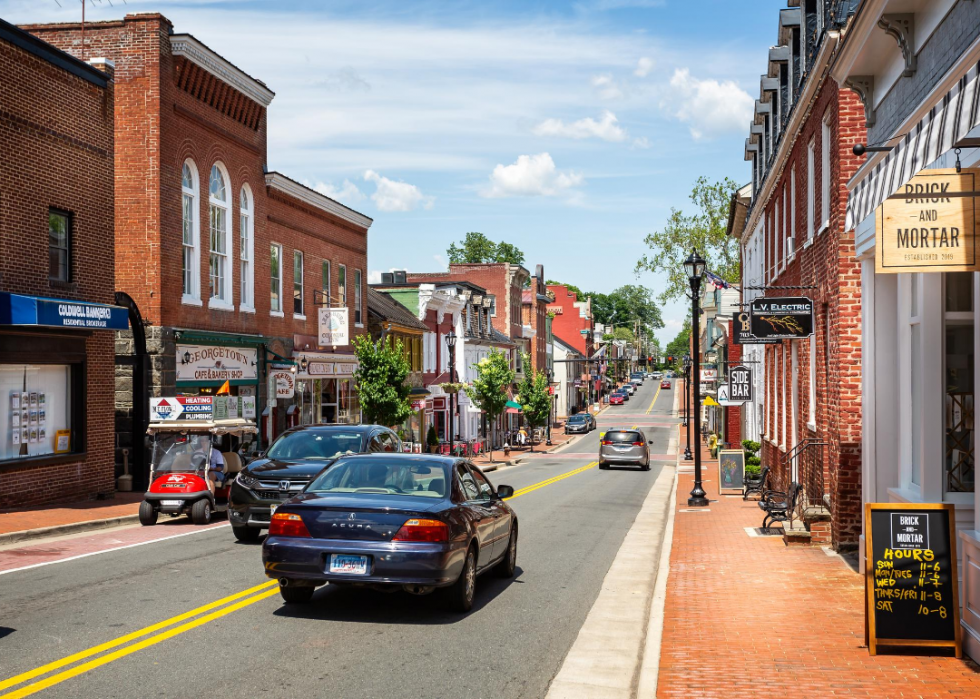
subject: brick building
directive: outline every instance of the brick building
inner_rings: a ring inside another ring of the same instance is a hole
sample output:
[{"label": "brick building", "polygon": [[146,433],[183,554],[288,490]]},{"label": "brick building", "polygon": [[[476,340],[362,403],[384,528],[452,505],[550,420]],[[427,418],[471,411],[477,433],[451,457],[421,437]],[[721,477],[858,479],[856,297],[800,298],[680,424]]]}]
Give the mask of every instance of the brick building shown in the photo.
[{"label": "brick building", "polygon": [[530,287],[524,289],[522,293],[522,325],[531,337],[531,349],[530,353],[533,369],[537,372],[547,372],[547,354],[548,337],[547,306],[550,300],[547,294],[547,286],[544,279],[544,270],[543,265],[536,265],[535,273],[530,279]]},{"label": "brick building", "polygon": [[0,285],[0,508],[47,503],[113,493],[116,484],[113,457],[113,328],[128,328],[127,311],[114,305],[113,158],[113,100],[112,63],[96,57],[87,64],[0,20],[0,139],[4,151],[0,163]]},{"label": "brick building", "polygon": [[[861,322],[860,271],[853,254],[853,237],[845,230],[846,184],[861,163],[850,147],[865,138],[863,108],[855,92],[840,88],[827,72],[854,3],[844,3],[843,12],[824,2],[780,10],[777,45],[769,50],[768,72],[762,76],[745,157],[752,162],[752,199],[742,236],[743,268],[762,277],[743,277],[743,287],[754,287],[766,297],[810,297],[815,307],[813,336],[764,346],[763,353],[765,384],[760,400],[763,407],[763,464],[771,468],[776,485],[783,489],[798,481],[803,487],[798,514],[814,543],[831,543],[838,549],[856,548],[861,531]],[[747,303],[755,294],[742,297]]]},{"label": "brick building", "polygon": [[[228,378],[234,394],[257,398],[258,411],[269,413],[262,432],[265,440],[287,424],[315,421],[358,421],[359,413],[350,378],[356,365],[349,347],[317,346],[317,307],[326,304],[348,308],[351,336],[366,332],[367,317],[365,288],[368,218],[268,168],[267,145],[267,108],[275,95],[265,84],[245,73],[191,35],[175,33],[169,20],[157,13],[127,15],[123,20],[86,23],[83,46],[79,24],[31,25],[24,29],[76,55],[101,55],[116,62],[115,212],[117,288],[132,295],[147,324],[151,395],[211,393]],[[132,337],[121,333],[117,345],[119,447],[126,446],[143,428],[131,425],[132,401],[129,385]],[[295,396],[268,405],[268,369],[272,361],[313,369],[297,371]]]},{"label": "brick building", "polygon": [[554,314],[552,325],[554,335],[560,337],[564,343],[572,347],[582,355],[587,357],[591,356],[594,341],[593,334],[594,329],[591,306],[591,298],[579,300],[576,292],[570,291],[565,285],[547,284],[547,290],[554,297],[547,306],[547,312]]}]

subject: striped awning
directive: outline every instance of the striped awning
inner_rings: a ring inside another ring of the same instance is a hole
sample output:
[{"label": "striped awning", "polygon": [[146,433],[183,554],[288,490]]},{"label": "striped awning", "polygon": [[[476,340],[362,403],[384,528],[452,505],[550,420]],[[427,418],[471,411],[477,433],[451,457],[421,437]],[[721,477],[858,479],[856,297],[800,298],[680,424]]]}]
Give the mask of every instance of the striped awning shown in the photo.
[{"label": "striped awning", "polygon": [[973,66],[942,99],[908,132],[902,136],[892,149],[851,192],[847,202],[846,223],[847,230],[852,230],[884,201],[923,169],[952,148],[980,123],[980,91],[979,87],[980,63]]}]

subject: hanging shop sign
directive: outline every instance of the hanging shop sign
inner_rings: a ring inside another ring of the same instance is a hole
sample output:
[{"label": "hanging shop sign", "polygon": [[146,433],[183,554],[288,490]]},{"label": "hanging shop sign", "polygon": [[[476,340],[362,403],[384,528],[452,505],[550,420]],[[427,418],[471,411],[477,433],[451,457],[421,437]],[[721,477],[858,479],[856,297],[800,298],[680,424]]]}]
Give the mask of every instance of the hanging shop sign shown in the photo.
[{"label": "hanging shop sign", "polygon": [[719,479],[719,494],[735,494],[742,493],[744,484],[745,453],[742,449],[736,450],[719,450],[718,455]]},{"label": "hanging shop sign", "polygon": [[318,311],[318,343],[319,347],[345,346],[350,344],[349,331],[349,308],[328,308],[320,307]]},{"label": "hanging shop sign", "polygon": [[729,371],[727,389],[729,400],[736,402],[749,402],[753,400],[752,393],[753,386],[751,369],[745,366],[740,365],[731,368]]},{"label": "hanging shop sign", "polygon": [[915,647],[953,647],[957,658],[963,655],[959,609],[954,510],[953,504],[866,503],[865,508],[866,538],[866,600],[867,640],[870,653],[876,655],[878,646]]},{"label": "hanging shop sign", "polygon": [[712,382],[717,381],[718,376],[718,372],[717,368],[712,367],[700,368],[700,380],[702,383],[707,382]]},{"label": "hanging shop sign", "polygon": [[776,338],[759,338],[752,334],[751,330],[750,313],[744,311],[733,313],[732,329],[733,327],[732,339],[732,343],[736,345],[765,344],[778,344],[782,341]]},{"label": "hanging shop sign", "polygon": [[730,390],[728,384],[723,384],[718,386],[716,399],[717,399],[719,405],[723,407],[737,407],[743,404],[746,401],[738,400],[734,400],[730,399]]},{"label": "hanging shop sign", "polygon": [[295,376],[291,370],[275,370],[270,372],[270,380],[275,387],[276,395],[277,399],[290,399],[294,397],[295,387]]},{"label": "hanging shop sign", "polygon": [[977,181],[980,170],[937,169],[922,171],[881,204],[876,211],[876,273],[979,271],[976,244],[977,212]]},{"label": "hanging shop sign", "polygon": [[177,382],[192,381],[199,382],[203,381],[218,383],[226,381],[255,381],[257,377],[257,350],[253,348],[212,346],[176,345],[176,378]]},{"label": "hanging shop sign", "polygon": [[762,297],[752,301],[750,311],[750,325],[752,334],[759,338],[786,339],[808,338],[813,332],[813,301],[805,297]]}]

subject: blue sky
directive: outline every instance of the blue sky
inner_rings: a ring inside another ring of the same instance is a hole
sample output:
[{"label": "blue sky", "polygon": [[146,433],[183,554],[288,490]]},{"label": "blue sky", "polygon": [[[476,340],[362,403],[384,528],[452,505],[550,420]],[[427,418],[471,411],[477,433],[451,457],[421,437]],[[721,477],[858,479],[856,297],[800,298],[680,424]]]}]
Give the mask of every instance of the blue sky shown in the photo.
[{"label": "blue sky", "polygon": [[[90,20],[117,18],[128,12],[161,11],[174,22],[175,31],[190,33],[277,92],[269,113],[269,166],[311,186],[374,218],[369,240],[369,271],[375,276],[390,269],[442,270],[448,245],[473,230],[515,244],[525,252],[527,268],[542,262],[547,276],[605,293],[627,282],[661,288],[653,274],[634,276],[634,263],[645,251],[643,236],[663,225],[671,207],[689,208],[688,193],[698,175],[746,182],[749,175],[742,148],[768,48],[776,39],[778,1],[770,0],[583,0],[579,2],[487,1],[312,2],[305,0],[112,0],[95,0],[86,12]],[[79,0],[0,0],[0,16],[10,22],[79,20]],[[665,341],[675,336],[686,308],[675,302],[662,309],[668,327],[657,334]]]}]

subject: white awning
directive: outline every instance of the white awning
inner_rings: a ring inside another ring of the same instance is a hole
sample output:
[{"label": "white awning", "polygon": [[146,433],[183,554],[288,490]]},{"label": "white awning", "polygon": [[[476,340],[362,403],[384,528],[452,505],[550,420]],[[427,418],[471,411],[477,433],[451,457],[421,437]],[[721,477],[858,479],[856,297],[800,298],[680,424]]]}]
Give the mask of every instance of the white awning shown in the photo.
[{"label": "white awning", "polygon": [[847,204],[846,229],[852,230],[869,215],[887,198],[891,196],[921,170],[953,147],[980,123],[980,91],[979,86],[980,64],[975,64],[919,122],[896,143],[892,149],[850,193]]}]

